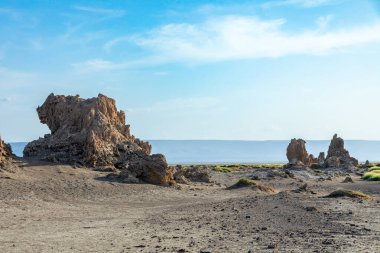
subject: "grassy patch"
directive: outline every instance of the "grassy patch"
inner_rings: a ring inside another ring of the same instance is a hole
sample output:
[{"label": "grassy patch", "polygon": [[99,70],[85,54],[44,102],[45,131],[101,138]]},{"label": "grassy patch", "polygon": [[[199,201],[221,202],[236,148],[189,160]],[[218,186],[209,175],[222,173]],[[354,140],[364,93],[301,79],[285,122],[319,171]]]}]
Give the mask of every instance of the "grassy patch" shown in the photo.
[{"label": "grassy patch", "polygon": [[261,191],[266,192],[275,192],[275,191],[272,187],[268,186],[265,186],[259,183],[254,180],[247,178],[240,178],[238,182],[227,188],[230,189],[236,189],[246,187],[251,187],[252,189]]},{"label": "grassy patch", "polygon": [[372,200],[372,197],[359,191],[345,190],[341,189],[343,190],[337,190],[329,194],[327,197],[332,198],[347,197],[360,199],[367,200]]},{"label": "grassy patch", "polygon": [[252,165],[252,167],[257,168],[272,169],[280,169],[284,167],[284,164],[256,164]]},{"label": "grassy patch", "polygon": [[376,181],[380,181],[380,169],[378,170],[371,170],[371,171],[364,174],[362,178],[366,180]]},{"label": "grassy patch", "polygon": [[380,167],[378,166],[374,166],[370,168],[370,171],[380,171]]},{"label": "grassy patch", "polygon": [[241,165],[216,165],[214,168],[215,171],[220,172],[226,173],[234,171],[237,171],[245,167]]}]

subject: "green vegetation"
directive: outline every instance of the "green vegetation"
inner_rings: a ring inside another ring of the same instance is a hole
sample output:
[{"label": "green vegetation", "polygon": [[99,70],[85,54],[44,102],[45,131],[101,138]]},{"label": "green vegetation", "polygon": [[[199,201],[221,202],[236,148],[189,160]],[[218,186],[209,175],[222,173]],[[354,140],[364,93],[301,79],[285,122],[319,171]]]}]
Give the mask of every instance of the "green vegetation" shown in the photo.
[{"label": "green vegetation", "polygon": [[240,170],[253,168],[264,169],[278,169],[283,168],[284,164],[228,164],[222,165],[224,164],[218,164],[220,165],[215,165],[213,166],[213,170],[218,172],[227,173]]},{"label": "green vegetation", "polygon": [[272,187],[268,186],[265,186],[259,183],[254,180],[247,178],[240,178],[238,182],[231,186],[226,189],[236,189],[246,187],[251,187],[252,189],[261,191],[266,192],[275,192],[275,191]]},{"label": "green vegetation", "polygon": [[380,168],[378,169],[374,169],[373,171],[371,167],[371,171],[364,174],[362,178],[366,180],[376,181],[380,181]]},{"label": "green vegetation", "polygon": [[374,166],[370,168],[370,171],[380,170],[380,167],[378,166]]},{"label": "green vegetation", "polygon": [[337,190],[329,194],[327,197],[332,198],[345,197],[356,198],[366,200],[372,200],[372,197],[366,194],[359,191],[355,191],[342,189],[341,190]]},{"label": "green vegetation", "polygon": [[247,178],[242,178],[234,185],[239,186],[244,186],[257,185],[257,182],[254,180]]},{"label": "green vegetation", "polygon": [[255,165],[251,165],[255,168],[273,169],[279,169],[283,168],[285,164],[253,164]]}]

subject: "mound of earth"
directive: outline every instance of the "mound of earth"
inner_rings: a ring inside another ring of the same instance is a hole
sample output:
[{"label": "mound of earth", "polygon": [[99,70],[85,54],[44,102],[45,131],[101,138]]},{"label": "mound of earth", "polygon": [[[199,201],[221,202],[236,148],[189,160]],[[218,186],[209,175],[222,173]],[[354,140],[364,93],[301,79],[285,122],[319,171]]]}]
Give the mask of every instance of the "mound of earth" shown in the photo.
[{"label": "mound of earth", "polygon": [[114,167],[122,171],[122,176],[133,177],[154,184],[166,185],[172,182],[172,174],[163,155],[151,155],[151,145],[134,137],[130,132],[130,126],[125,124],[125,112],[117,110],[114,100],[101,94],[94,98],[84,99],[78,96],[66,96],[50,94],[42,106],[38,107],[37,111],[40,121],[48,126],[52,132],[39,139],[31,142],[24,149],[24,156],[52,162],[80,165],[91,167]]},{"label": "mound of earth", "polygon": [[242,188],[249,187],[255,190],[259,191],[272,193],[276,191],[271,187],[269,186],[265,186],[259,183],[254,180],[246,178],[240,178],[238,182],[231,186],[226,189],[230,190]]}]

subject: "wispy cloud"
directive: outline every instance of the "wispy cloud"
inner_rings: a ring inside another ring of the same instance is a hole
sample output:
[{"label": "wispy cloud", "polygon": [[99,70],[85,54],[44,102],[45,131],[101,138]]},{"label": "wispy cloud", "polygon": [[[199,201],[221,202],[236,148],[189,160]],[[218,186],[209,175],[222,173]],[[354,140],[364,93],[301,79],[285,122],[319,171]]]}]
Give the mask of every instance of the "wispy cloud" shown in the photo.
[{"label": "wispy cloud", "polygon": [[97,14],[110,16],[115,17],[121,17],[125,15],[126,14],[125,10],[117,9],[112,9],[98,8],[87,6],[73,6],[73,9],[93,14]]},{"label": "wispy cloud", "polygon": [[[185,23],[164,25],[147,33],[134,36],[128,40],[145,49],[149,50],[160,58],[169,61],[191,61],[196,62],[262,58],[269,57],[279,57],[298,54],[315,55],[328,53],[333,50],[373,42],[380,42],[380,22],[376,23],[343,29],[329,30],[321,30],[320,27],[297,33],[292,33],[285,30],[283,25],[287,22],[283,19],[271,20],[263,20],[252,17],[242,16],[225,16],[217,18],[210,19],[202,23],[196,24]],[[320,26],[326,26],[330,17],[318,20]]]}]

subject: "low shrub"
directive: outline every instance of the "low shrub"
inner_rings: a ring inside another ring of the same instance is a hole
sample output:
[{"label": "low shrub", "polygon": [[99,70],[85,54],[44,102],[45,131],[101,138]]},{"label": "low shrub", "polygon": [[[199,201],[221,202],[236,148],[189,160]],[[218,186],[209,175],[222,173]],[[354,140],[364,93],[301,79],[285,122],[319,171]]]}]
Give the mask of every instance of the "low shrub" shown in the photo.
[{"label": "low shrub", "polygon": [[371,171],[364,174],[362,178],[365,180],[378,181],[380,181],[380,170],[371,170]]}]

